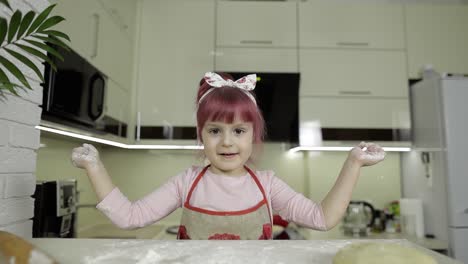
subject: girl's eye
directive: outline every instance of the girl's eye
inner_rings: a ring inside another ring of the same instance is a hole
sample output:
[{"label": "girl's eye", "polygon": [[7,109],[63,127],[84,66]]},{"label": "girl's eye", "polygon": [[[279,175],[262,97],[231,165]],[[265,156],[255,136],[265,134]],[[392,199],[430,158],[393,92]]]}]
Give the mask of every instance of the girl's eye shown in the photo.
[{"label": "girl's eye", "polygon": [[245,130],[243,129],[237,128],[239,129],[235,129],[235,134],[240,134],[245,133]]},{"label": "girl's eye", "polygon": [[221,131],[217,128],[212,128],[211,130],[210,128],[208,132],[211,134],[217,134]]}]

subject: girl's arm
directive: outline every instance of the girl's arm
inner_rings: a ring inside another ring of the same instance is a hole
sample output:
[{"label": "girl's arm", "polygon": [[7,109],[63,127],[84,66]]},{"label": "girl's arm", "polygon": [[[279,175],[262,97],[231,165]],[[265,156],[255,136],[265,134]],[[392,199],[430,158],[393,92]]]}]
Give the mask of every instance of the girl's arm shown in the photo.
[{"label": "girl's arm", "polygon": [[100,160],[98,151],[95,147],[89,144],[83,144],[83,147],[74,148],[72,152],[72,161],[73,165],[79,168],[85,169],[95,192],[98,198],[98,201],[102,201],[115,187],[111,179],[104,166]]},{"label": "girl's arm", "polygon": [[86,170],[99,201],[97,208],[101,211],[117,226],[124,229],[130,229],[145,226],[158,221],[172,212],[182,205],[181,193],[184,177],[188,172],[183,173],[177,176],[172,178],[162,186],[144,197],[134,202],[129,201],[112,182],[110,177],[99,158],[98,152],[91,144],[83,144],[83,146],[73,149],[72,156],[72,162],[75,166]]},{"label": "girl's arm", "polygon": [[373,165],[383,160],[385,156],[385,153],[381,147],[375,144],[362,142],[356,147],[351,150],[348,156],[333,187],[322,201],[321,205],[324,216],[327,229],[330,229],[337,225],[341,220],[351,199],[352,192],[355,186],[359,176],[361,167]]}]

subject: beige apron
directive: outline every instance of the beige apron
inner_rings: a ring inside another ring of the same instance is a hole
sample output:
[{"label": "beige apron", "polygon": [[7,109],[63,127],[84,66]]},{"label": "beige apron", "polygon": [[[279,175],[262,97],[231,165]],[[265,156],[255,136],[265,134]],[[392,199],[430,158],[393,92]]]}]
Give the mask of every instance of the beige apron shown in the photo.
[{"label": "beige apron", "polygon": [[270,211],[264,190],[255,174],[249,168],[245,166],[245,168],[254,180],[263,195],[263,200],[251,208],[239,211],[229,211],[223,212],[207,210],[190,205],[190,200],[193,191],[200,180],[204,175],[209,166],[206,166],[199,174],[192,184],[183,207],[183,212],[181,222],[178,233],[178,239],[191,239],[204,240],[208,239],[229,240],[245,240],[272,239],[272,225],[270,215]]}]

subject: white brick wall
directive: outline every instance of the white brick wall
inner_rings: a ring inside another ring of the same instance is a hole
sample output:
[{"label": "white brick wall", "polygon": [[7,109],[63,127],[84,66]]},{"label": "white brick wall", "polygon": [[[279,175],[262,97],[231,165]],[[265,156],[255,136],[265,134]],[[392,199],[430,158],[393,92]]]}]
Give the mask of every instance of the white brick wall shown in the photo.
[{"label": "white brick wall", "polygon": [[[32,237],[32,219],[34,212],[34,200],[30,197],[34,192],[35,187],[36,151],[39,147],[40,133],[34,127],[40,123],[42,96],[42,88],[38,79],[31,70],[13,59],[14,63],[18,66],[27,77],[33,88],[33,91],[19,91],[20,98],[7,93],[5,98],[0,99],[0,230],[8,231],[23,237]],[[46,0],[9,0],[10,4],[14,10],[19,9],[24,14],[30,10],[40,11],[46,8],[50,3]],[[10,18],[13,12],[0,4],[0,16]],[[38,60],[34,62],[43,69]],[[1,55],[12,58],[0,51]]]},{"label": "white brick wall", "polygon": [[9,226],[0,227],[0,230],[9,232],[13,233],[22,237],[30,237],[33,224],[32,220],[24,220],[26,221],[18,222],[13,224],[7,225]]}]

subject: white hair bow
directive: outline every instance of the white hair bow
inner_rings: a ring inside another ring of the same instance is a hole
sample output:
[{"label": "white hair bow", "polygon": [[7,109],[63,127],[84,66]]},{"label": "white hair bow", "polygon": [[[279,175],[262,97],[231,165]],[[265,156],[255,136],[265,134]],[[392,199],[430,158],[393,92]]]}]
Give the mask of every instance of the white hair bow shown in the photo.
[{"label": "white hair bow", "polygon": [[251,74],[243,77],[235,81],[223,79],[221,76],[213,72],[207,72],[204,77],[204,79],[209,85],[213,87],[203,94],[199,101],[199,104],[204,97],[214,90],[213,88],[228,87],[236,88],[240,89],[248,95],[251,100],[256,104],[255,98],[253,96],[249,91],[254,90],[256,83],[257,79],[256,74]]},{"label": "white hair bow", "polygon": [[238,88],[244,90],[249,91],[254,89],[256,84],[256,74],[251,74],[243,77],[235,81],[223,79],[221,76],[213,72],[207,72],[204,77],[205,80],[210,86],[215,87],[222,87],[224,86]]}]

